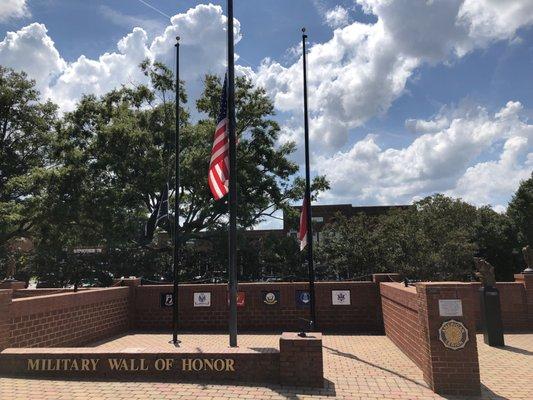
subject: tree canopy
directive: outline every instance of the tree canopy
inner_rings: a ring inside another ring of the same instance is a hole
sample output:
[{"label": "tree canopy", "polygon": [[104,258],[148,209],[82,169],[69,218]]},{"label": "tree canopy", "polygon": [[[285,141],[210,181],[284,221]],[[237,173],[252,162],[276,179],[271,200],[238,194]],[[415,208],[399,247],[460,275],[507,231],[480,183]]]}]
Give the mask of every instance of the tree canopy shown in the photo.
[{"label": "tree canopy", "polygon": [[[77,247],[105,247],[107,263],[102,261],[85,269],[106,268],[112,273],[149,274],[161,273],[170,266],[159,259],[158,251],[169,252],[164,240],[152,249],[145,247],[141,237],[145,221],[154,208],[159,194],[166,182],[170,182],[171,196],[180,195],[181,242],[214,236],[227,225],[228,200],[214,201],[207,185],[207,172],[222,87],[220,77],[209,75],[205,76],[203,92],[196,102],[197,121],[191,121],[184,86],[180,91],[181,115],[180,188],[173,187],[175,105],[174,100],[174,76],[164,64],[145,61],[139,66],[150,79],[151,86],[122,87],[99,97],[89,95],[83,96],[74,110],[58,119],[55,106],[49,102],[42,103],[32,81],[10,70],[2,69],[2,125],[4,129],[4,142],[13,141],[13,148],[2,146],[2,188],[9,187],[11,191],[2,191],[2,237],[30,233],[36,245],[33,272],[40,276],[51,275],[46,279],[71,280],[73,275],[79,275],[80,267],[67,267],[73,262],[64,262],[69,273],[54,267]],[[238,140],[238,224],[240,229],[249,229],[303,195],[303,181],[296,177],[299,168],[289,157],[295,150],[295,143],[278,144],[280,128],[274,118],[274,107],[264,89],[256,87],[244,76],[236,79],[236,121]],[[127,271],[113,263],[111,253],[121,254],[136,261]],[[328,188],[324,177],[316,177],[312,187],[317,192]],[[172,219],[160,228],[168,239]],[[155,265],[137,261],[149,259],[151,253]],[[183,273],[189,277],[192,273],[184,268]],[[26,141],[17,142],[19,136]]]},{"label": "tree canopy", "polygon": [[[487,206],[477,208],[465,202],[438,194],[421,200],[406,210],[394,210],[382,216],[369,216],[362,214],[349,218],[340,216],[321,233],[320,244],[317,248],[317,258],[324,274],[345,279],[353,279],[376,272],[398,272],[411,279],[432,280],[474,280],[473,256],[479,256],[484,258],[495,266],[496,279],[504,281],[513,280],[513,274],[519,272],[524,268],[522,262],[516,262],[518,242],[512,219],[507,214],[499,214]],[[517,218],[520,221],[529,219],[523,210]],[[523,183],[517,194],[523,192],[522,186],[528,183]],[[510,206],[509,213],[513,213]],[[526,210],[526,206],[519,209]]]},{"label": "tree canopy", "polygon": [[[171,275],[170,241],[172,218],[162,225],[151,244],[143,238],[143,228],[166,182],[170,183],[170,205],[175,195],[179,196],[181,233],[180,280],[224,279],[227,255],[227,199],[213,201],[207,182],[207,172],[222,86],[220,77],[206,74],[202,93],[191,108],[182,82],[180,104],[181,145],[180,149],[181,177],[179,189],[173,186],[175,102],[173,74],[164,64],[147,60],[139,65],[150,81],[149,85],[123,86],[101,96],[84,95],[71,112],[59,116],[57,105],[41,99],[34,82],[23,73],[0,67],[0,264],[4,264],[12,241],[21,237],[31,238],[34,248],[30,254],[18,254],[18,278],[25,279],[34,276],[61,286],[92,276],[108,283],[112,276],[134,275],[157,278]],[[380,216],[359,215],[349,218],[340,216],[322,231],[319,245],[315,247],[317,277],[333,279],[360,279],[374,272],[399,272],[416,279],[473,279],[473,256],[483,256],[495,266],[497,280],[508,280],[523,268],[520,247],[533,243],[533,174],[516,190],[506,213],[498,213],[488,206],[478,208],[460,200],[438,195],[425,198],[406,210],[395,210]],[[295,238],[274,233],[258,238],[244,232],[279,210],[284,210],[288,224],[298,224],[298,217],[289,205],[303,198],[304,182],[298,175],[298,165],[291,159],[296,147],[292,142],[280,144],[280,128],[275,119],[273,103],[264,90],[243,76],[236,79],[236,124],[238,139],[238,180],[239,272],[241,279],[255,280],[269,276],[304,277],[306,272],[303,253],[299,251]],[[317,176],[312,183],[313,197],[330,187],[325,177]],[[101,253],[82,256],[74,254],[74,248],[96,247]]]}]

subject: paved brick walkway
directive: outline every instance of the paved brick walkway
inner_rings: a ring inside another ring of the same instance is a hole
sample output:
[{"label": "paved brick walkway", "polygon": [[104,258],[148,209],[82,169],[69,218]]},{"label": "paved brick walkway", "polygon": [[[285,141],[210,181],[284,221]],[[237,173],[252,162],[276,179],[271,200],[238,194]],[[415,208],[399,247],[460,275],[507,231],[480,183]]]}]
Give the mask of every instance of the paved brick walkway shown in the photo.
[{"label": "paved brick walkway", "polygon": [[[348,336],[326,335],[324,339],[326,388],[322,390],[310,390],[279,386],[259,387],[243,385],[226,385],[175,383],[131,382],[98,382],[47,380],[34,380],[15,378],[0,378],[0,400],[26,399],[37,400],[84,399],[96,400],[105,399],[125,399],[129,400],[144,399],[202,399],[206,400],[241,399],[257,400],[266,399],[416,399],[433,399],[442,398],[429,390],[423,381],[421,371],[384,336]],[[503,349],[490,348],[482,343],[482,337],[478,338],[484,399],[533,399],[533,382],[530,377],[533,370],[533,334],[506,335],[507,348]],[[94,344],[107,349],[130,347],[161,348],[167,346],[168,335],[131,335],[111,341]],[[185,346],[197,346],[208,347],[227,343],[227,335],[186,335],[181,337]],[[240,335],[240,346],[277,347],[279,336],[275,335]]]}]

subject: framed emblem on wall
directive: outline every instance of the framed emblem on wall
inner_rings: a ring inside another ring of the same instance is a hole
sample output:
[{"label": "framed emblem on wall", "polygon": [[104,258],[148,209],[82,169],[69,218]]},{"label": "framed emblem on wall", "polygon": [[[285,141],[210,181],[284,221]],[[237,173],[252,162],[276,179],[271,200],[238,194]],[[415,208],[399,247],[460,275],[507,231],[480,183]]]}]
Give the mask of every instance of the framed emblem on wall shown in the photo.
[{"label": "framed emblem on wall", "polygon": [[210,307],[211,305],[211,293],[209,292],[195,292],[193,296],[193,303],[194,307]]},{"label": "framed emblem on wall", "polygon": [[280,299],[280,292],[276,290],[277,291],[263,291],[262,294],[262,298],[263,304],[271,306],[272,305],[279,305]]},{"label": "framed emblem on wall", "polygon": [[297,290],[296,293],[296,305],[305,307],[310,305],[310,301],[311,299],[309,291]]},{"label": "framed emblem on wall", "polygon": [[[239,291],[238,293],[237,291],[237,306],[240,307],[244,307],[245,305],[246,296],[245,292],[243,292]],[[229,305],[229,293],[227,293],[227,297],[228,307]]]},{"label": "framed emblem on wall", "polygon": [[174,298],[173,293],[161,293],[160,296],[160,304],[161,308],[163,308],[172,307],[174,304]]},{"label": "framed emblem on wall", "polygon": [[350,290],[332,290],[332,305],[351,305]]}]

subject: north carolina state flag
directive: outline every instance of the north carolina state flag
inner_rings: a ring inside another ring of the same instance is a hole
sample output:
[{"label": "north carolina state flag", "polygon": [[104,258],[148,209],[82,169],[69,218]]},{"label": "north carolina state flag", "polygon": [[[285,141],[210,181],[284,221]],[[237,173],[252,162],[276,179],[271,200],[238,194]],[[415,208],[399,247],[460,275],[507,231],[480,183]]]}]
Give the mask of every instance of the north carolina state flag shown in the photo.
[{"label": "north carolina state flag", "polygon": [[308,231],[307,224],[307,202],[305,197],[304,199],[300,217],[300,225],[299,229],[298,238],[300,242],[300,249],[301,251],[306,247],[307,243],[307,235]]}]

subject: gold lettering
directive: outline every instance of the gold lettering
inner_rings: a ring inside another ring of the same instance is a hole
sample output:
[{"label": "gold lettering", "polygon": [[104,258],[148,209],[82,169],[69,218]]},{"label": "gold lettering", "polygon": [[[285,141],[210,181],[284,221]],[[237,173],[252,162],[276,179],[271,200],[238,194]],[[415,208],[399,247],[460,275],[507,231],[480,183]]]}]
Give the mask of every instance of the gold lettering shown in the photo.
[{"label": "gold lettering", "polygon": [[108,360],[110,367],[111,370],[119,370],[119,368],[121,365],[121,364],[118,359],[114,359],[114,358],[112,359],[108,359]]},{"label": "gold lettering", "polygon": [[136,367],[135,359],[130,359],[129,362],[130,360],[130,365],[129,370],[134,371],[138,371],[139,369],[137,365]]},{"label": "gold lettering", "polygon": [[166,370],[168,371],[172,369],[174,361],[173,359],[167,359],[165,360],[166,362]]},{"label": "gold lettering", "polygon": [[232,359],[226,359],[226,371],[235,371],[234,366],[234,360]]},{"label": "gold lettering", "polygon": [[120,364],[120,370],[128,371],[129,370],[127,362],[125,359],[121,359]]},{"label": "gold lettering", "polygon": [[94,371],[96,371],[97,366],[100,360],[98,359],[91,359],[92,369]]},{"label": "gold lettering", "polygon": [[76,359],[72,360],[71,363],[70,370],[73,371],[71,370],[79,371],[78,363]]},{"label": "gold lettering", "polygon": [[89,359],[81,359],[81,370],[84,371],[89,371],[89,363],[90,363]]},{"label": "gold lettering", "polygon": [[182,370],[185,371],[191,371],[191,364],[192,360],[190,359],[183,359],[182,362]]},{"label": "gold lettering", "polygon": [[198,371],[202,370],[203,366],[203,363],[201,359],[194,359],[192,362],[192,366],[193,370]]},{"label": "gold lettering", "polygon": [[47,359],[46,362],[46,366],[45,370],[50,371],[54,371],[56,370],[52,368],[52,362],[53,360],[51,359]]},{"label": "gold lettering", "polygon": [[221,359],[217,359],[214,364],[215,368],[216,371],[219,372],[224,370],[225,368],[225,360]]},{"label": "gold lettering", "polygon": [[32,359],[28,359],[28,363],[27,370],[33,370],[38,371],[40,370],[39,365],[39,359],[34,360]]},{"label": "gold lettering", "polygon": [[213,360],[211,359],[204,359],[203,361],[205,365],[205,368],[203,369],[208,369],[213,370]]},{"label": "gold lettering", "polygon": [[145,359],[140,359],[140,370],[143,371],[147,371],[148,369],[148,365],[145,365]]},{"label": "gold lettering", "polygon": [[157,359],[154,364],[155,368],[157,371],[161,371],[165,369],[165,366],[166,364],[164,359]]}]

